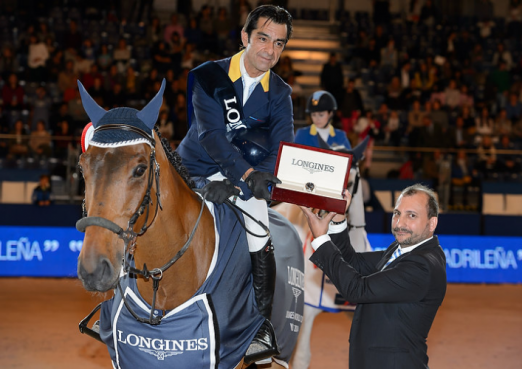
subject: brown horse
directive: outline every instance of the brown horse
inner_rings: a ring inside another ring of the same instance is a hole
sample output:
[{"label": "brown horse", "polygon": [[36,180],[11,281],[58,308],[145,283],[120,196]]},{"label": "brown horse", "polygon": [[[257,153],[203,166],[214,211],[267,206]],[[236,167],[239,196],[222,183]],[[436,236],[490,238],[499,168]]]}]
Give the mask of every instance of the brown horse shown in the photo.
[{"label": "brown horse", "polygon": [[[181,162],[179,155],[171,150],[166,140],[161,140],[158,132],[153,130],[161,101],[162,90],[142,111],[128,108],[116,108],[107,112],[99,107],[80,84],[83,105],[94,125],[94,134],[79,163],[85,179],[84,218],[78,222],[77,228],[86,233],[78,262],[78,275],[87,290],[104,292],[115,288],[115,298],[101,304],[100,327],[101,340],[108,345],[115,367],[125,367],[124,349],[136,349],[134,355],[143,354],[146,360],[168,360],[189,357],[191,350],[214,351],[209,354],[211,367],[241,368],[247,347],[263,320],[255,308],[251,283],[249,258],[245,235],[238,220],[230,215],[231,211],[204,202],[192,188],[193,184]],[[208,315],[196,324],[210,326],[209,332],[217,336],[216,340],[204,338],[179,340],[153,336],[158,328],[169,324],[164,322],[189,310],[186,304],[201,303],[200,295],[206,298],[196,311],[205,310]],[[148,333],[125,332],[118,324],[125,321],[120,312],[128,310],[135,319],[133,329],[137,325]],[[226,232],[217,232],[217,219],[221,216],[221,225],[228,227]],[[122,280],[127,281],[123,288],[119,285]],[[224,293],[220,284],[227,284]],[[133,363],[141,360],[131,357]],[[202,366],[195,362],[190,362],[197,367]]]}]

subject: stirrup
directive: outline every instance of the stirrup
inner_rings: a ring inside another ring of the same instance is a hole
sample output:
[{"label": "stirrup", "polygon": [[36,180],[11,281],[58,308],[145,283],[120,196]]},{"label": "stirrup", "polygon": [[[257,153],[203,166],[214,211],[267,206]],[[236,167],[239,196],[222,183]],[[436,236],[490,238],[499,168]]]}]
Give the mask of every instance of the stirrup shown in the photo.
[{"label": "stirrup", "polygon": [[257,362],[261,364],[269,363],[271,361],[259,362],[270,358],[280,353],[277,343],[274,328],[269,320],[265,319],[265,320],[252,341],[244,357],[244,363],[247,365]]}]

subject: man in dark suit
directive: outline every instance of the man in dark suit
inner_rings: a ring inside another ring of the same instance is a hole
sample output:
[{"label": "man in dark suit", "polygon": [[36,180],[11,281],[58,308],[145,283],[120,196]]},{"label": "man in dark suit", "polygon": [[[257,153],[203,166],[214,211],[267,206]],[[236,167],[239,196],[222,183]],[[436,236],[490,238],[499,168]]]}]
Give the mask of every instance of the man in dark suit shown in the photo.
[{"label": "man in dark suit", "polygon": [[[206,182],[226,179],[228,184],[239,189],[232,201],[268,227],[268,210],[266,201],[270,200],[269,183],[280,183],[273,174],[275,167],[280,141],[294,142],[293,112],[291,96],[292,90],[280,77],[270,70],[277,62],[292,33],[292,17],[285,9],[271,5],[263,5],[251,11],[240,34],[244,49],[230,58],[204,64],[191,71],[188,81],[188,116],[190,128],[177,150],[182,158],[182,162],[196,182],[197,187],[202,187]],[[246,228],[256,235],[246,234],[252,263],[254,289],[259,310],[266,320],[246,355],[261,363],[256,357],[267,357],[277,353],[277,346],[271,335],[270,320],[275,282],[275,262],[271,240],[265,230],[249,218],[245,217]],[[210,190],[206,199],[215,202],[220,198]],[[256,237],[264,233],[265,237]]]},{"label": "man in dark suit", "polygon": [[[396,240],[384,251],[356,253],[350,244],[344,215],[329,214],[321,218],[307,208],[302,208],[307,217],[314,239],[312,246],[316,250],[310,260],[323,270],[346,300],[357,304],[350,334],[350,346],[349,367],[353,369],[397,368],[404,369],[428,368],[428,361],[426,339],[438,309],[444,298],[446,290],[446,264],[445,255],[434,233],[438,219],[438,205],[434,192],[423,185],[417,184],[403,190],[394,209],[391,227]],[[346,199],[350,202],[351,196],[346,192]]]}]

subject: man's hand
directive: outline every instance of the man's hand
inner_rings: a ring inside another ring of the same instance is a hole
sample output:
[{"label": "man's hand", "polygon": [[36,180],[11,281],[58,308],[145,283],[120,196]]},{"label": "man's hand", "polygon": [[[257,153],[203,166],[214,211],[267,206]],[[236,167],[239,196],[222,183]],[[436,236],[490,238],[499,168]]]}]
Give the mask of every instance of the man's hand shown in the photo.
[{"label": "man's hand", "polygon": [[[322,217],[319,216],[319,212],[314,212],[309,208],[300,206],[301,209],[305,215],[309,226],[311,231],[314,238],[327,234],[329,226],[329,222],[333,220],[337,222],[341,221],[345,218],[344,214],[339,214],[332,212],[328,213]],[[345,211],[347,210],[351,202],[351,194],[345,189],[343,197],[347,202]]]},{"label": "man's hand", "polygon": [[206,200],[214,203],[221,204],[227,199],[232,196],[237,196],[240,194],[240,190],[234,186],[230,180],[226,179],[222,181],[212,181],[206,185],[201,189],[201,193]]},{"label": "man's hand", "polygon": [[262,172],[254,170],[249,174],[245,180],[245,182],[250,190],[251,190],[255,198],[259,199],[270,200],[270,193],[267,187],[271,184],[278,184],[282,183],[278,178],[271,173],[267,172]]}]

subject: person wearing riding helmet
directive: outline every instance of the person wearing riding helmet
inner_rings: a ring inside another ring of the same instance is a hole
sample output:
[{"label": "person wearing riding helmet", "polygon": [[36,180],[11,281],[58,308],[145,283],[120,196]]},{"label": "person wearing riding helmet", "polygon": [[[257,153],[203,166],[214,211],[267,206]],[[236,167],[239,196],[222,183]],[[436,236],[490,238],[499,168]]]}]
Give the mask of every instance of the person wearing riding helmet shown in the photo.
[{"label": "person wearing riding helmet", "polygon": [[333,128],[332,121],[337,108],[337,102],[331,93],[323,90],[315,91],[309,98],[306,107],[306,113],[310,114],[312,123],[309,127],[301,128],[296,132],[295,143],[321,148],[337,150],[343,149],[350,150],[351,146],[344,131]]}]

